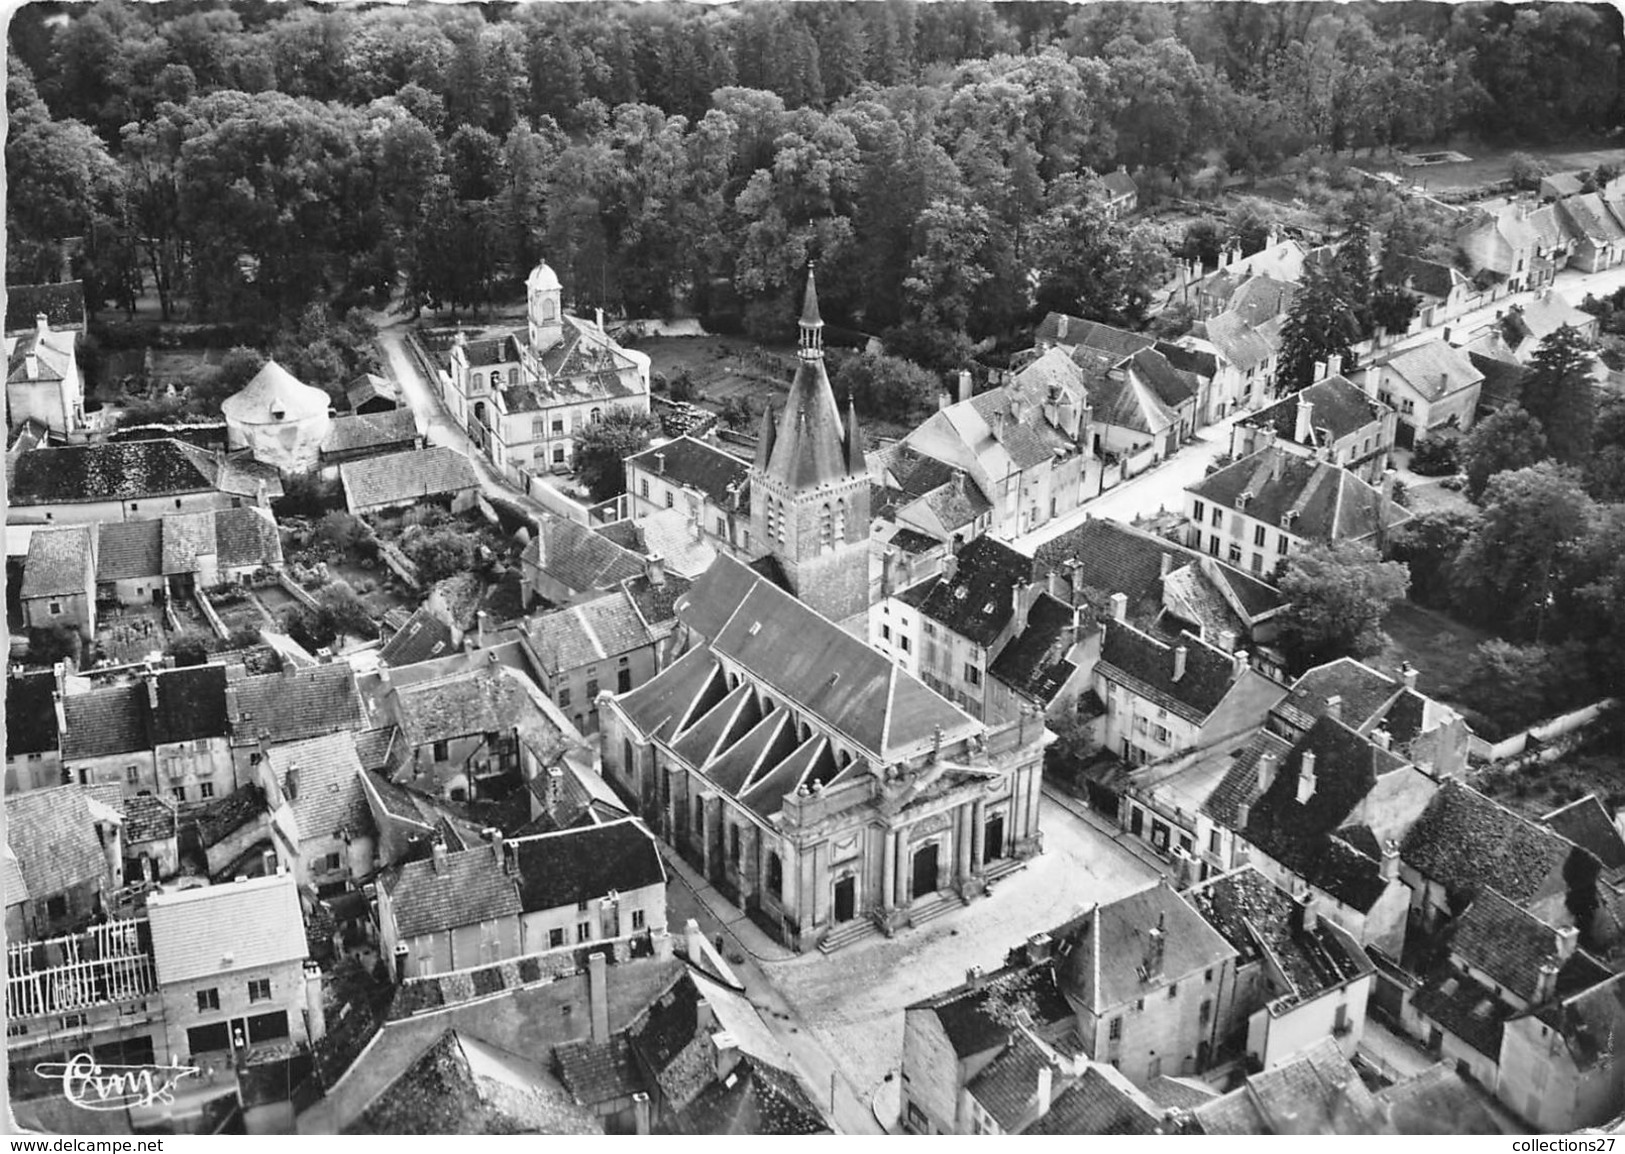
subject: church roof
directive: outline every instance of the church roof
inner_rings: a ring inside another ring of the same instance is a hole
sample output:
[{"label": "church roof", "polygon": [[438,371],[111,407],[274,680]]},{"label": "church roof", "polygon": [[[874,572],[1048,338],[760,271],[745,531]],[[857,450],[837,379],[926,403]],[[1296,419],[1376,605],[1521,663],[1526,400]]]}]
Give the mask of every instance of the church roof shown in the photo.
[{"label": "church roof", "polygon": [[848,442],[847,429],[839,412],[816,333],[821,327],[813,278],[809,271],[806,302],[801,320],[803,335],[798,367],[774,436],[764,436],[758,462],[764,473],[794,490],[805,490],[867,472],[860,449]]}]

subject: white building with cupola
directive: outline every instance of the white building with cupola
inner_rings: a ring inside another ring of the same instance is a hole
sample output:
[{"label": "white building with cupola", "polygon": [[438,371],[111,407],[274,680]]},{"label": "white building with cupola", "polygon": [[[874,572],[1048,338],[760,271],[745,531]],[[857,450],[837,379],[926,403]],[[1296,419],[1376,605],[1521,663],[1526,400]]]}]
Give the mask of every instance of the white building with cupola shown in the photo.
[{"label": "white building with cupola", "polygon": [[650,362],[646,355],[622,348],[604,329],[601,311],[593,322],[567,314],[563,307],[563,288],[555,272],[544,261],[527,278],[526,328],[474,339],[459,332],[451,349],[449,369],[440,380],[446,403],[481,451],[515,483],[528,487],[531,475],[572,470],[579,432],[617,408],[643,413],[649,412]]}]

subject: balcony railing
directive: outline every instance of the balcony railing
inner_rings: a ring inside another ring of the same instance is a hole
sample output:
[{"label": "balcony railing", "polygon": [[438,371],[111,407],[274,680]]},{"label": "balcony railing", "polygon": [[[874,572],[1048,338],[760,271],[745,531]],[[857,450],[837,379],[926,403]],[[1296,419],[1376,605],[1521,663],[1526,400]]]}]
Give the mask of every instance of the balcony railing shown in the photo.
[{"label": "balcony railing", "polygon": [[143,945],[145,920],[110,921],[81,933],[43,941],[15,943],[7,948],[7,1009],[12,1020],[76,1011],[86,1008],[141,999],[156,990],[155,969],[149,947]]}]

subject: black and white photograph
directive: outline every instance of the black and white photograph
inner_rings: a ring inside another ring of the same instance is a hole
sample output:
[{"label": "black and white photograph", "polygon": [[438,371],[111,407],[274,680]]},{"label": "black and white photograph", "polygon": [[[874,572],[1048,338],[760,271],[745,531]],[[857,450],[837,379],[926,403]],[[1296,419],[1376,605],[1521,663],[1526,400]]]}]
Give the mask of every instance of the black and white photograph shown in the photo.
[{"label": "black and white photograph", "polygon": [[994,1136],[1480,1136],[1502,1149],[1543,1149],[1535,1135],[1625,1135],[1625,10],[1613,3],[852,0],[315,3],[310,0],[10,0],[6,20],[4,924],[7,1078],[0,1130],[146,1152],[212,1135]]}]

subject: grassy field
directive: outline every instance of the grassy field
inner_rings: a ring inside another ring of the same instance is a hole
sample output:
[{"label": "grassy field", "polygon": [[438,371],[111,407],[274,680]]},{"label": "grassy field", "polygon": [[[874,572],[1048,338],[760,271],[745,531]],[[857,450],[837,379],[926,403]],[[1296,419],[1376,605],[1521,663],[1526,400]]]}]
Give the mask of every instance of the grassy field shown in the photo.
[{"label": "grassy field", "polygon": [[1471,190],[1508,179],[1511,156],[1522,151],[1541,161],[1550,172],[1593,168],[1602,163],[1625,164],[1625,148],[1588,148],[1571,144],[1517,148],[1500,148],[1464,142],[1454,148],[1471,159],[1464,162],[1406,168],[1401,167],[1396,161],[1380,157],[1373,161],[1356,160],[1360,167],[1397,173],[1409,181],[1435,192]]},{"label": "grassy field", "polygon": [[1418,672],[1418,687],[1421,692],[1448,702],[1456,701],[1469,672],[1474,651],[1482,642],[1492,639],[1493,634],[1463,624],[1446,615],[1406,600],[1399,603],[1391,610],[1383,626],[1390,639],[1389,646],[1367,663],[1386,673],[1395,674],[1407,659]]}]

